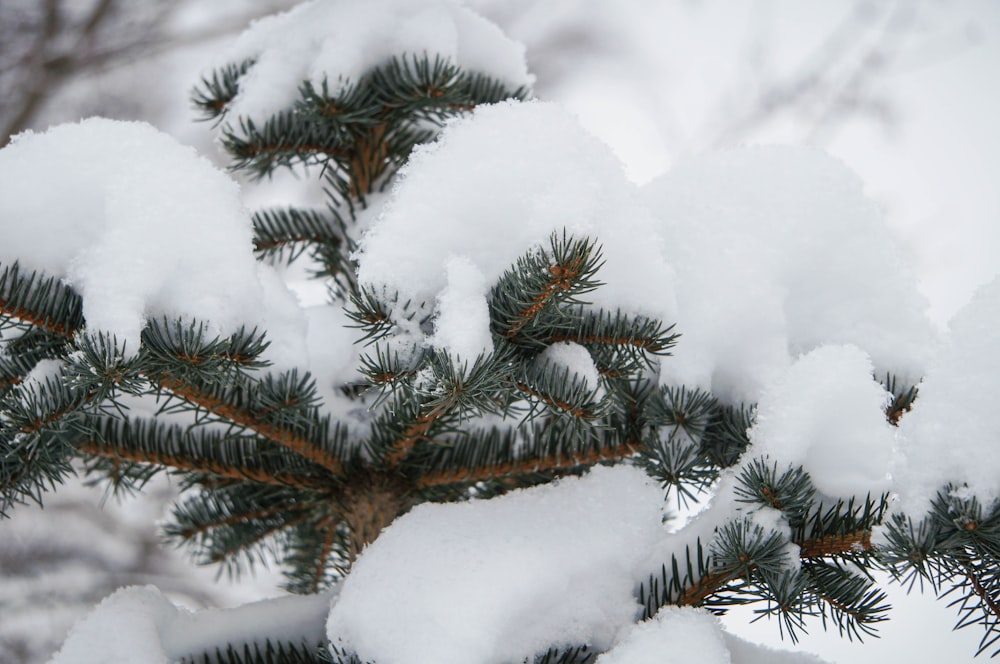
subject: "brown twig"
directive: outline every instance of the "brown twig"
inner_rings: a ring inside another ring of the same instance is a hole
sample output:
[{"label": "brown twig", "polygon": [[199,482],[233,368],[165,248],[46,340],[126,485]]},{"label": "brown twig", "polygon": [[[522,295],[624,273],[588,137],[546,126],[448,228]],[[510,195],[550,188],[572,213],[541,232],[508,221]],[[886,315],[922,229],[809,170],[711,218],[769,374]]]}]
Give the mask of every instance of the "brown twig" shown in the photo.
[{"label": "brown twig", "polygon": [[347,169],[350,176],[350,193],[353,198],[360,200],[367,194],[371,193],[374,183],[385,170],[389,151],[385,138],[388,127],[383,123],[372,128],[369,134],[358,138],[354,150],[350,153]]},{"label": "brown twig", "polygon": [[517,460],[501,463],[476,467],[445,470],[427,473],[416,480],[415,485],[421,489],[450,484],[493,480],[511,476],[565,470],[581,466],[622,459],[636,453],[636,447],[630,443],[612,447],[600,448],[569,456],[557,456]]},{"label": "brown twig", "polygon": [[454,403],[450,401],[439,404],[428,412],[420,416],[416,420],[393,445],[385,458],[387,463],[391,466],[395,466],[405,459],[419,441],[425,438],[430,427],[444,415]]},{"label": "brown twig", "polygon": [[[800,549],[800,559],[810,559],[871,550],[871,530],[864,530],[856,532],[810,539],[797,543]],[[682,593],[675,603],[680,606],[692,606],[699,605],[712,595],[720,591],[732,581],[744,578],[741,572],[711,572],[701,577]],[[752,565],[749,570],[756,569]]]},{"label": "brown twig", "polygon": [[330,491],[330,485],[322,480],[296,474],[276,473],[268,472],[261,469],[222,463],[216,460],[204,459],[161,452],[129,450],[89,441],[77,446],[78,450],[83,453],[119,461],[156,465],[184,471],[210,474],[221,478],[254,482],[268,485],[318,491]]},{"label": "brown twig", "polygon": [[570,290],[574,281],[580,274],[584,258],[578,256],[568,266],[554,265],[549,268],[552,277],[539,294],[534,297],[529,305],[515,316],[508,331],[504,334],[508,339],[515,336],[532,321],[535,317],[558,292]]},{"label": "brown twig", "polygon": [[247,428],[275,443],[290,450],[336,475],[342,474],[343,466],[340,460],[329,451],[321,449],[315,442],[295,433],[261,420],[254,414],[238,408],[198,389],[168,374],[163,374],[153,378],[157,383],[177,396],[222,417]]},{"label": "brown twig", "polygon": [[250,512],[234,514],[214,521],[200,524],[198,526],[185,529],[179,533],[182,538],[189,539],[215,528],[237,524],[280,514],[284,512],[290,512],[308,510],[309,506],[305,504],[283,504],[279,506],[257,510]]},{"label": "brown twig", "polygon": [[6,317],[16,318],[22,321],[43,329],[51,333],[67,338],[72,338],[76,331],[76,328],[70,328],[47,317],[22,307],[14,307],[8,300],[0,299],[0,314]]}]

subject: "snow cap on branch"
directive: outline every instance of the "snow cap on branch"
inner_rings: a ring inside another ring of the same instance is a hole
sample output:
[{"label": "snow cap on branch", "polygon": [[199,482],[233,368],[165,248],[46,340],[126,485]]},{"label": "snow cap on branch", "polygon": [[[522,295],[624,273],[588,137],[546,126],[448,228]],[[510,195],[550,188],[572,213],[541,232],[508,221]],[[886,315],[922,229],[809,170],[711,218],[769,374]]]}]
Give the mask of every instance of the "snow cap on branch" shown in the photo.
[{"label": "snow cap on branch", "polygon": [[646,551],[662,537],[661,492],[643,470],[622,466],[611,468],[597,467],[584,477],[564,479],[555,484],[518,491],[491,500],[452,504],[423,504],[396,520],[359,558],[332,609],[327,627],[331,641],[357,651],[362,660],[381,664],[464,663],[495,664],[523,659],[556,643],[608,646],[617,631],[634,620],[638,607],[634,589]]},{"label": "snow cap on branch", "polygon": [[869,354],[879,377],[889,370],[910,381],[920,378],[935,334],[925,313],[927,306],[875,202],[865,196],[859,178],[838,161],[815,149],[784,147],[754,147],[724,151],[690,159],[644,187],[645,200],[661,222],[662,245],[679,278],[677,328],[684,335],[669,364],[668,384],[703,387],[725,400],[755,402],[765,384],[780,375],[797,356],[825,344],[854,344]]},{"label": "snow cap on branch", "polygon": [[781,464],[801,465],[809,473],[817,490],[829,497],[847,497],[878,493],[888,489],[890,460],[895,444],[894,430],[884,416],[890,395],[874,380],[870,359],[855,346],[822,346],[799,359],[765,389],[758,406],[755,423],[749,432],[752,443],[748,455],[756,456],[766,454]]},{"label": "snow cap on branch", "polygon": [[109,332],[134,353],[147,318],[185,316],[207,321],[213,334],[231,334],[244,325],[264,327],[276,343],[270,352],[276,361],[300,360],[304,323],[295,300],[273,270],[256,262],[253,252],[251,220],[241,202],[237,183],[197,153],[147,124],[94,118],[75,124],[60,125],[40,134],[25,132],[0,152],[0,177],[6,192],[0,199],[0,261],[64,278],[83,297],[83,313],[90,331]]},{"label": "snow cap on branch", "polygon": [[732,664],[718,619],[704,610],[667,606],[662,608],[654,618],[628,628],[613,649],[599,656],[595,664],[686,664],[690,662],[698,662],[704,664]]},{"label": "snow cap on branch", "polygon": [[61,649],[51,660],[51,664],[163,664],[212,652],[223,642],[238,648],[245,644],[264,645],[266,639],[311,645],[322,641],[324,615],[333,595],[329,592],[312,595],[283,597],[248,604],[232,609],[214,609],[192,612],[176,606],[156,588],[132,586],[124,588],[107,597],[86,617],[74,626]]},{"label": "snow cap on branch", "polygon": [[403,54],[413,57],[440,56],[469,72],[489,75],[514,88],[531,86],[534,78],[527,72],[523,45],[508,39],[494,23],[451,0],[368,0],[361,2],[342,0],[315,0],[301,4],[287,12],[256,21],[223,55],[220,65],[253,59],[254,65],[240,83],[239,92],[230,109],[231,113],[261,121],[296,102],[300,82],[309,81],[318,87],[328,80],[334,92],[347,83],[355,82],[369,70]]},{"label": "snow cap on branch", "polygon": [[[581,127],[575,117],[555,104],[506,102],[477,108],[473,114],[450,123],[434,143],[417,148],[404,168],[383,213],[362,239],[358,255],[360,283],[400,295],[398,301],[433,302],[448,286],[449,264],[459,257],[482,274],[486,284],[491,286],[529,247],[548,246],[550,235],[564,231],[577,238],[592,237],[600,243],[605,263],[597,277],[606,284],[587,296],[594,304],[672,321],[673,277],[663,257],[653,220],[638,201],[637,192],[610,149]],[[437,335],[443,335],[439,320]]]},{"label": "snow cap on branch", "polygon": [[917,516],[925,513],[938,490],[950,483],[959,490],[975,496],[986,506],[1000,497],[1000,423],[996,413],[998,378],[1000,374],[1000,276],[978,290],[971,301],[953,318],[943,347],[933,360],[920,389],[913,411],[905,415],[901,422],[902,441],[893,472],[899,501],[896,507],[905,514]]}]

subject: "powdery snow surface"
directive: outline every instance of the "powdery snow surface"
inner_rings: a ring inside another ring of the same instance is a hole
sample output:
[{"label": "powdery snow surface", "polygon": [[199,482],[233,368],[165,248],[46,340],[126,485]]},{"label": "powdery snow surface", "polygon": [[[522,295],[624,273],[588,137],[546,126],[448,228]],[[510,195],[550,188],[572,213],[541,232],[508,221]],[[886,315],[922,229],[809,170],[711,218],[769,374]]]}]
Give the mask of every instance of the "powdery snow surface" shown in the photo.
[{"label": "powdery snow surface", "polygon": [[582,345],[572,342],[560,342],[549,345],[536,359],[541,363],[551,363],[559,367],[568,369],[570,379],[574,378],[591,390],[596,390],[600,385],[600,380],[599,372],[588,350]]},{"label": "powdery snow surface", "polygon": [[493,350],[488,303],[486,298],[489,288],[481,272],[467,257],[449,259],[445,264],[446,286],[437,296],[437,316],[434,324],[435,333],[430,342],[436,347],[447,351],[455,357],[471,364],[478,356],[490,354]]},{"label": "powdery snow surface", "polygon": [[718,619],[704,610],[666,606],[652,618],[629,628],[622,639],[612,649],[598,657],[596,664],[688,664],[695,661],[701,664],[731,664],[731,660]]},{"label": "powdery snow surface", "polygon": [[640,607],[633,593],[639,574],[635,567],[661,534],[661,492],[642,470],[629,467],[597,468],[582,478],[564,479],[553,485],[517,491],[493,500],[443,505],[422,505],[395,521],[358,559],[334,604],[327,627],[331,642],[356,650],[362,660],[390,664],[489,664],[520,660],[557,643],[608,646],[617,631],[634,620]]},{"label": "powdery snow surface", "polygon": [[440,56],[470,72],[487,74],[514,88],[531,85],[533,81],[526,68],[523,46],[507,38],[497,26],[468,9],[448,0],[367,0],[361,3],[350,0],[316,0],[302,4],[287,12],[256,21],[219,60],[219,66],[251,59],[255,64],[240,81],[239,93],[228,110],[235,114],[261,121],[293,104],[298,98],[299,85],[305,80],[319,86],[328,81],[333,93],[349,82],[356,82],[364,73],[396,56]]},{"label": "powdery snow surface", "polygon": [[324,614],[332,593],[278,598],[249,604],[233,609],[216,609],[192,612],[177,607],[152,586],[125,588],[108,597],[73,628],[60,651],[50,660],[52,664],[165,664],[213,650],[221,644],[230,643],[238,648],[245,644],[262,643],[265,637],[280,640],[315,643],[322,642]]},{"label": "powdery snow surface", "polygon": [[724,639],[728,648],[732,664],[833,664],[811,653],[782,650],[747,641],[729,633],[724,633]]},{"label": "powdery snow surface", "polygon": [[866,354],[856,347],[831,345],[821,347],[801,357],[765,388],[758,404],[755,421],[749,433],[753,444],[747,454],[755,456],[767,454],[782,467],[787,464],[803,466],[820,492],[831,497],[876,494],[889,488],[889,469],[895,443],[894,429],[885,419],[885,410],[891,396],[874,380],[872,365]]},{"label": "powdery snow surface", "polygon": [[892,470],[899,498],[897,509],[914,517],[925,512],[936,492],[950,482],[959,490],[977,496],[986,506],[1000,497],[1000,424],[996,414],[997,377],[1000,373],[1000,277],[977,291],[972,300],[952,319],[945,346],[936,354],[923,382],[912,411],[901,419],[902,440],[900,453]]},{"label": "powdery snow surface", "polygon": [[[934,334],[913,276],[905,266],[876,205],[863,194],[859,180],[840,163],[814,150],[799,148],[752,148],[695,158],[645,187],[641,198],[608,148],[581,129],[576,120],[554,104],[503,103],[477,109],[470,117],[452,121],[435,143],[417,148],[384,209],[362,240],[358,256],[360,282],[399,295],[399,301],[432,302],[451,284],[449,263],[459,257],[475,267],[489,286],[528,248],[546,245],[553,231],[591,237],[601,243],[606,262],[597,276],[607,284],[588,296],[595,304],[676,322],[683,337],[662,370],[663,383],[705,387],[726,400],[756,402],[766,384],[782,375],[797,356],[826,344],[854,344],[870,355],[878,376],[889,370],[914,381],[922,374]],[[439,322],[436,335],[447,337]]]},{"label": "powdery snow surface", "polygon": [[214,334],[232,333],[243,324],[265,326],[277,343],[271,355],[279,359],[302,348],[291,341],[305,332],[293,298],[271,269],[259,265],[253,256],[251,222],[241,203],[237,184],[203,158],[147,124],[92,119],[76,124],[60,125],[40,135],[26,131],[0,152],[0,179],[4,184],[4,195],[0,197],[0,261],[62,277],[83,296],[83,312],[90,330],[112,333],[134,353],[147,317],[186,315],[209,322]]},{"label": "powdery snow surface", "polygon": [[547,247],[553,232],[593,238],[601,243],[606,263],[597,276],[608,284],[587,296],[596,303],[666,318],[672,317],[673,278],[661,252],[652,217],[640,206],[636,188],[626,180],[622,166],[607,146],[583,130],[573,116],[554,104],[513,102],[478,107],[470,117],[452,122],[436,142],[416,148],[383,212],[360,242],[359,279],[363,284],[399,295],[399,301],[432,302],[449,286],[449,265],[458,258],[475,267],[489,288],[526,252],[537,246]]},{"label": "powdery snow surface", "polygon": [[644,187],[645,200],[662,223],[662,243],[669,262],[677,271],[677,325],[683,336],[665,370],[664,382],[708,388],[724,399],[755,401],[765,383],[779,375],[795,357],[826,343],[855,344],[870,355],[880,376],[890,370],[913,380],[920,378],[933,332],[913,275],[904,263],[876,204],[864,195],[860,180],[842,164],[818,151],[805,148],[752,148],[728,150],[691,159]]},{"label": "powdery snow surface", "polygon": [[812,654],[779,650],[748,642],[724,631],[718,618],[701,609],[664,606],[653,618],[625,629],[610,650],[598,657],[595,664],[749,664],[823,664],[823,660]]}]

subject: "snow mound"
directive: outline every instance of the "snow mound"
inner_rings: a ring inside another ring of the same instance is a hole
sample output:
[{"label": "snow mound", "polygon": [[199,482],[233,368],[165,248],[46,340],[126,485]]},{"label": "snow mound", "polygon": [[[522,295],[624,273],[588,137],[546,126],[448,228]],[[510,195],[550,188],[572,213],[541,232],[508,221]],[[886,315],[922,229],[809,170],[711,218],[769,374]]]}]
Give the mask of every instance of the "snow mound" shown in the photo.
[{"label": "snow mound", "polygon": [[490,328],[490,321],[487,297],[489,286],[476,266],[465,257],[449,259],[445,266],[446,286],[437,296],[437,317],[435,321],[435,334],[429,341],[433,346],[445,350],[460,360],[471,363],[480,355],[489,355],[494,349]]},{"label": "snow mound", "polygon": [[0,263],[14,263],[65,279],[83,298],[83,311],[89,330],[111,333],[135,353],[145,320],[162,316],[188,316],[209,322],[211,334],[230,334],[243,325],[262,326],[276,342],[271,358],[281,361],[301,352],[306,328],[295,300],[273,270],[257,263],[253,254],[251,221],[241,202],[237,183],[194,151],[148,125],[95,118],[75,124],[60,125],[42,134],[24,132],[0,152],[0,178],[6,190],[0,201]]},{"label": "snow mound", "polygon": [[914,518],[925,513],[937,491],[949,483],[976,496],[986,507],[1000,496],[1000,422],[995,415],[997,386],[1000,373],[1000,277],[977,291],[972,300],[953,318],[944,346],[936,355],[919,390],[919,394],[912,411],[903,417],[900,427],[902,434],[901,448],[893,470],[896,491],[900,497],[896,508]]},{"label": "snow mound", "polygon": [[498,27],[469,9],[447,0],[367,0],[363,3],[344,0],[315,0],[300,5],[287,12],[255,21],[223,55],[217,65],[253,60],[254,64],[240,82],[238,95],[229,108],[232,113],[260,121],[292,105],[299,97],[298,87],[305,80],[318,86],[328,80],[334,92],[395,56],[440,56],[468,71],[490,75],[511,87],[531,86],[534,78],[527,73],[523,46],[507,38]]},{"label": "snow mound", "polygon": [[598,657],[596,664],[686,664],[690,662],[698,662],[702,664],[732,664],[718,619],[704,610],[665,606],[652,618],[629,628],[622,639],[612,649]]},{"label": "snow mound", "polygon": [[701,664],[823,664],[823,660],[811,654],[780,650],[749,642],[724,631],[718,618],[701,609],[664,606],[653,618],[626,628],[619,636],[614,647],[597,658],[595,664],[688,664],[694,662]]},{"label": "snow mound", "polygon": [[573,342],[558,342],[550,345],[538,356],[537,361],[542,366],[549,363],[567,370],[570,378],[581,382],[587,389],[594,390],[600,388],[600,379],[599,372],[588,350],[583,346]]},{"label": "snow mound", "polygon": [[634,593],[638,565],[661,535],[661,492],[642,470],[630,467],[596,468],[583,478],[564,479],[555,484],[515,492],[499,498],[457,504],[421,505],[397,520],[360,556],[332,609],[327,631],[332,643],[355,650],[363,660],[382,664],[465,663],[492,664],[520,660],[555,644],[588,644],[607,648],[618,629],[633,622],[639,609]]},{"label": "snow mound", "polygon": [[[449,123],[436,142],[417,148],[400,175],[390,200],[361,241],[358,255],[360,283],[390,294],[399,293],[398,302],[434,302],[446,288],[454,289],[454,260],[461,259],[467,272],[473,265],[487,286],[492,286],[513,263],[532,247],[547,247],[553,232],[591,237],[601,243],[606,263],[597,276],[607,284],[587,296],[596,304],[668,319],[672,317],[673,276],[661,253],[653,219],[639,203],[637,189],[627,180],[619,162],[608,147],[582,129],[575,117],[554,104],[510,102],[478,107],[471,116]],[[436,334],[444,337],[444,320],[439,319]]]},{"label": "snow mound", "polygon": [[313,595],[284,597],[260,601],[232,609],[214,609],[192,612],[177,607],[152,586],[124,588],[107,597],[86,617],[73,628],[59,652],[52,659],[50,664],[164,664],[214,651],[221,645],[263,644],[266,637],[276,641],[318,643],[322,641],[324,617],[333,593],[329,592]]},{"label": "snow mound", "polygon": [[748,454],[757,455],[766,454],[781,464],[802,465],[810,474],[817,489],[826,496],[835,497],[875,494],[888,489],[890,464],[895,444],[894,430],[884,417],[890,396],[873,378],[871,362],[861,350],[852,346],[822,346],[799,359],[765,389],[758,406],[755,423],[748,433],[753,444]]},{"label": "snow mound", "polygon": [[754,147],[713,153],[687,161],[643,188],[646,202],[661,221],[662,244],[671,265],[677,270],[678,329],[684,335],[667,367],[664,383],[703,387],[728,400],[756,401],[763,386],[783,371],[795,357],[824,344],[854,344],[870,355],[880,375],[888,369],[916,381],[923,372],[928,347],[934,336],[923,298],[918,294],[915,277],[905,265],[877,205],[864,195],[860,180],[842,164],[817,150],[802,148]]}]

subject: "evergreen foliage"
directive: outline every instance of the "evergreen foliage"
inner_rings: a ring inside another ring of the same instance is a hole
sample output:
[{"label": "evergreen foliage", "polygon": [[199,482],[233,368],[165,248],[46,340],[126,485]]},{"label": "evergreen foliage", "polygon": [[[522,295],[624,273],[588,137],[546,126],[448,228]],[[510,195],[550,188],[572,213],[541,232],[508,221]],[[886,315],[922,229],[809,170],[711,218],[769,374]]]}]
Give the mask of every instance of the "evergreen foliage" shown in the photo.
[{"label": "evergreen foliage", "polygon": [[[188,490],[165,527],[167,537],[190,545],[204,563],[222,563],[235,574],[270,553],[283,562],[292,592],[316,593],[347,573],[358,554],[395,518],[417,504],[493,496],[607,463],[639,463],[681,504],[699,499],[747,449],[753,404],[725,403],[700,389],[659,387],[651,372],[680,340],[672,324],[591,306],[586,296],[600,287],[601,247],[594,238],[553,235],[547,247],[531,248],[493,286],[488,301],[494,352],[460,364],[442,350],[430,347],[405,357],[391,346],[402,315],[426,329],[429,303],[401,303],[357,285],[350,256],[357,242],[356,216],[389,182],[415,146],[432,138],[444,121],[483,103],[529,96],[439,58],[407,55],[391,60],[341,89],[303,84],[296,105],[260,125],[226,112],[252,62],[228,65],[204,80],[194,96],[196,106],[219,126],[234,167],[259,178],[299,164],[318,167],[328,195],[327,210],[285,208],[255,213],[255,247],[262,260],[291,262],[308,255],[331,287],[330,297],[348,307],[366,351],[359,383],[340,387],[373,415],[369,434],[361,439],[323,413],[312,376],[295,372],[271,373],[262,355],[268,344],[265,331],[244,329],[227,338],[210,338],[198,320],[151,320],[136,352],[86,328],[79,296],[59,280],[9,264],[0,267],[0,512],[26,500],[38,501],[83,459],[86,471],[132,489],[162,469],[178,474]],[[745,464],[734,477],[739,505],[777,510],[788,522],[790,535],[766,528],[741,512],[654,571],[636,592],[648,618],[664,605],[701,606],[722,614],[731,606],[752,603],[793,639],[815,618],[851,639],[872,635],[889,608],[871,573],[885,568],[910,585],[923,582],[955,599],[961,626],[978,625],[985,630],[980,652],[1000,654],[1000,510],[945,486],[927,518],[887,517],[887,496],[823,504],[804,470],[762,457]],[[216,653],[192,653],[190,662],[322,661],[310,644],[270,642],[261,647],[220,644]],[[600,373],[600,386],[589,385],[566,368],[537,360],[547,347],[568,340],[588,349]],[[886,387],[896,396],[885,416],[895,424],[917,401],[916,389],[887,376]],[[536,663],[592,662],[597,654],[582,644],[538,654]],[[26,377],[45,360],[60,360],[59,368],[39,381]],[[157,404],[154,418],[132,414],[136,398]],[[332,662],[359,662],[357,655],[332,648]],[[888,539],[875,547],[871,531],[887,525]]]}]

